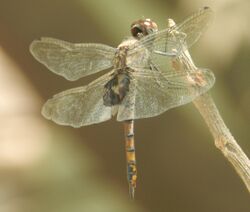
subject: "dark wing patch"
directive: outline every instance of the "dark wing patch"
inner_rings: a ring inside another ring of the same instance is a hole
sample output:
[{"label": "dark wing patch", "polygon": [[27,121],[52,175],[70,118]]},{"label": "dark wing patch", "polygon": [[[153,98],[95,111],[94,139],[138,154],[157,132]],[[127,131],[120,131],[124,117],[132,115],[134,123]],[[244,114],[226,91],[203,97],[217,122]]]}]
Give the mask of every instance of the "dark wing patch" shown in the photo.
[{"label": "dark wing patch", "polygon": [[200,95],[206,92],[213,86],[215,79],[212,71],[205,69],[200,69],[194,72],[182,73],[184,72],[176,72],[165,74],[167,73],[158,72],[154,70],[144,70],[137,70],[133,73],[130,85],[130,91],[123,101],[118,110],[117,120],[120,121],[152,117],[159,115],[167,110],[190,102]]}]

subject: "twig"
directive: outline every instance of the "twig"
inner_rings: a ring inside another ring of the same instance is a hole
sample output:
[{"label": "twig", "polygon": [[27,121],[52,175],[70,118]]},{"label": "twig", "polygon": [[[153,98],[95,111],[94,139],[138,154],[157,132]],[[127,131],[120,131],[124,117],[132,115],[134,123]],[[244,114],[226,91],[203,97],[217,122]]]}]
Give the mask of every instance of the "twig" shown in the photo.
[{"label": "twig", "polygon": [[[225,124],[212,98],[209,93],[205,93],[194,100],[193,102],[197,109],[200,113],[204,119],[210,130],[214,138],[215,144],[216,147],[221,150],[221,151],[229,162],[231,163],[245,184],[250,193],[250,162],[248,158],[236,141]],[[181,69],[185,72],[190,71],[195,72],[200,70],[196,67],[186,46],[184,43],[181,53],[176,58],[172,60],[173,68],[176,69],[176,68]],[[175,22],[171,19],[169,19],[168,26],[175,25]],[[172,33],[179,33],[177,30]]]},{"label": "twig", "polygon": [[195,100],[193,102],[197,109],[200,113],[204,119],[210,130],[214,138],[215,144],[218,149],[220,149],[226,158],[233,166],[245,184],[250,193],[250,162],[248,158],[236,141],[225,124],[210,94],[206,93],[199,97]]},{"label": "twig", "polygon": [[[206,93],[192,101],[202,116],[207,124],[214,138],[215,144],[217,148],[219,148],[227,159],[233,166],[237,172],[244,182],[249,192],[250,192],[250,162],[248,158],[231,134],[229,130],[226,126],[210,94]],[[190,55],[187,49],[185,49],[178,60],[181,64],[183,68],[187,67],[194,72],[200,70],[194,64]]]}]

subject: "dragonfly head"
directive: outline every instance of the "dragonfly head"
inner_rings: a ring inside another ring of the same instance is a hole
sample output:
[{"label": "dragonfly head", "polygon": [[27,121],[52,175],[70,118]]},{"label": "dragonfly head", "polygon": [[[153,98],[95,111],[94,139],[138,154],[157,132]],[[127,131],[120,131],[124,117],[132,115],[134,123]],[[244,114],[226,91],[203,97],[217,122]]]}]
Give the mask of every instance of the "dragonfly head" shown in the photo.
[{"label": "dragonfly head", "polygon": [[131,30],[132,36],[136,38],[136,39],[140,39],[141,38],[157,31],[158,31],[158,27],[157,24],[150,19],[139,19],[131,24]]}]

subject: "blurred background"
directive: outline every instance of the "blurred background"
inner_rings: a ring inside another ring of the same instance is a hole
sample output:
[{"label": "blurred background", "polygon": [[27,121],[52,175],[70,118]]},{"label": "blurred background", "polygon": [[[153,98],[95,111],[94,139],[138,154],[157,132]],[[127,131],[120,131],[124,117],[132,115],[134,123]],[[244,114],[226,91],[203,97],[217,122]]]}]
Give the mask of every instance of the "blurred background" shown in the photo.
[{"label": "blurred background", "polygon": [[130,23],[140,18],[147,17],[156,21],[161,29],[165,27],[167,18],[172,18],[178,23],[202,6],[209,6],[215,11],[215,19],[212,25],[202,38],[191,50],[193,58],[198,67],[205,67],[213,70],[217,80],[211,92],[225,122],[240,145],[249,157],[250,153],[250,70],[250,4],[249,0],[222,0],[218,1],[208,0],[156,0],[152,1],[134,0],[104,0],[100,1],[84,0],[0,0],[0,212],[60,212],[77,211],[100,212],[127,211],[162,212],[166,211],[177,212],[209,212],[213,211],[242,212],[250,211],[249,194],[243,183],[234,170],[214,144],[213,138],[200,115],[192,103],[170,110],[158,117],[135,121],[136,145],[138,169],[138,184],[135,202],[129,201],[128,194],[124,148],[123,125],[113,120],[100,124],[77,129],[57,125],[42,118],[40,111],[43,103],[54,94],[66,89],[86,84],[99,75],[91,76],[76,82],[70,82],[52,73],[34,59],[29,52],[29,44],[42,36],[49,36],[73,42],[83,42],[102,43],[116,47],[129,33]]}]

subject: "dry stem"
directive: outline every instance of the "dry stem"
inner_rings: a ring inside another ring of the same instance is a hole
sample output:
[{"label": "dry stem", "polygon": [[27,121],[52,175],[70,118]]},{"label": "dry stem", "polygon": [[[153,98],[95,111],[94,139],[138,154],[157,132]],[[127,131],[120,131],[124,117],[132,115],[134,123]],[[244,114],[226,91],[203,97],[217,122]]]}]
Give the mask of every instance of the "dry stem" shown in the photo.
[{"label": "dry stem", "polygon": [[218,149],[220,149],[226,158],[233,166],[245,184],[250,193],[250,162],[248,158],[231,134],[229,130],[226,126],[210,94],[206,93],[199,97],[193,102],[196,107],[204,119],[210,130],[214,138],[215,144]]},{"label": "dry stem", "polygon": [[[210,130],[214,138],[215,144],[217,148],[221,150],[221,151],[229,162],[230,162],[245,184],[250,193],[250,162],[248,158],[236,141],[225,124],[210,94],[206,93],[193,100],[193,102],[196,107],[204,119]],[[173,64],[178,64],[177,68],[178,67],[184,71],[191,71],[195,72],[200,69],[196,67],[186,46],[183,44],[183,50],[180,55],[173,60]],[[171,19],[169,19],[168,26],[175,25],[175,22]],[[177,30],[172,33],[179,33]],[[175,68],[176,70],[176,66],[172,66]]]}]

